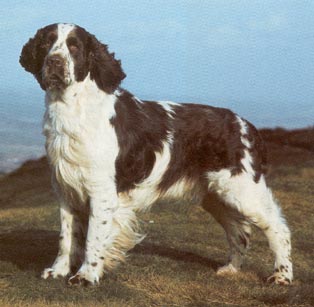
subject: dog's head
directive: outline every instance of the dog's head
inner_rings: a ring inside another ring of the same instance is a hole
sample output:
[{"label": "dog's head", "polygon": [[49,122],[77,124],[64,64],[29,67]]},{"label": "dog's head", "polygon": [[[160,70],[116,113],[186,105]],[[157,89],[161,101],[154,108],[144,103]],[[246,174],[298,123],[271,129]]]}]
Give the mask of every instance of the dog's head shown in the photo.
[{"label": "dog's head", "polygon": [[81,27],[71,24],[52,24],[37,31],[36,35],[32,38],[24,45],[20,58],[20,62],[27,72],[31,72],[36,78],[43,90],[58,91],[64,91],[67,87],[75,82],[83,81],[89,73],[91,79],[95,81],[98,87],[102,90],[108,93],[112,93],[119,85],[125,77],[120,61],[116,60],[113,53],[109,53],[106,45],[100,43],[96,38]]}]

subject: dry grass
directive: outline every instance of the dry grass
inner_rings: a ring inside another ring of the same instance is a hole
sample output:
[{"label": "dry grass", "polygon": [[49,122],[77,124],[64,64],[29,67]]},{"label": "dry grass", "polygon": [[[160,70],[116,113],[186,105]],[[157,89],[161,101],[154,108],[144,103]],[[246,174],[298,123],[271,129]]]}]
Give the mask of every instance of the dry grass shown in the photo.
[{"label": "dry grass", "polygon": [[[282,204],[293,234],[293,254],[295,273],[295,283],[289,287],[282,287],[265,284],[265,278],[272,272],[273,259],[265,239],[259,231],[255,231],[252,240],[252,247],[247,257],[243,272],[236,276],[224,277],[217,276],[215,272],[218,266],[226,261],[227,244],[222,230],[213,219],[197,206],[184,210],[178,210],[180,204],[159,204],[149,213],[142,215],[142,226],[148,234],[147,238],[130,253],[127,263],[120,266],[116,271],[105,277],[100,286],[83,288],[77,287],[68,287],[63,280],[44,281],[39,278],[41,270],[52,261],[57,252],[59,220],[57,204],[50,190],[48,171],[44,160],[28,163],[15,173],[0,179],[0,306],[47,306],[52,307],[97,306],[123,307],[172,306],[188,306],[192,307],[221,306],[314,306],[314,276],[313,265],[314,239],[313,235],[314,215],[313,203],[314,181],[314,157],[309,152],[286,148],[282,155],[279,146],[272,146],[271,150],[276,156],[269,180],[276,196]],[[287,163],[281,164],[285,157]]]}]

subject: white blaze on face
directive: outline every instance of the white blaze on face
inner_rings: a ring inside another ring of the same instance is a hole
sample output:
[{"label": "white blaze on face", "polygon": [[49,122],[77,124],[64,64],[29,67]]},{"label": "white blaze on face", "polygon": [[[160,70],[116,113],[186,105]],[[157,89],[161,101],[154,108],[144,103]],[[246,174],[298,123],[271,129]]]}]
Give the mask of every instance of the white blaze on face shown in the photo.
[{"label": "white blaze on face", "polygon": [[69,84],[73,81],[75,80],[74,69],[74,63],[66,43],[69,34],[75,29],[75,25],[71,24],[58,24],[58,36],[57,40],[53,45],[50,50],[48,54],[48,56],[57,55],[61,56],[65,61],[65,66],[66,64],[65,71],[66,77],[65,81]]}]

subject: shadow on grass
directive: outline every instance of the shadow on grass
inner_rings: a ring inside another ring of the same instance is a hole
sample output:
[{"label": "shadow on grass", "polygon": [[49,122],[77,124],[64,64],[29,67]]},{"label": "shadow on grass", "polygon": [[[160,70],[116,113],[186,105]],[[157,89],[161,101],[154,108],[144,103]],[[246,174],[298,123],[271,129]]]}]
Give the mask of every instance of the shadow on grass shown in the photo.
[{"label": "shadow on grass", "polygon": [[4,261],[12,263],[22,270],[33,270],[39,273],[42,269],[53,262],[54,258],[57,254],[58,248],[58,231],[53,231],[32,229],[30,230],[18,230],[0,234],[0,261]]},{"label": "shadow on grass", "polygon": [[156,255],[161,257],[165,257],[177,261],[181,261],[189,263],[194,263],[206,266],[211,268],[214,270],[218,270],[216,269],[223,264],[209,258],[204,257],[189,251],[180,250],[166,246],[157,245],[149,242],[145,242],[135,247],[132,251],[132,253],[140,254],[145,255]]},{"label": "shadow on grass", "polygon": [[[26,272],[26,274],[20,274],[17,272],[2,275],[12,284],[3,295],[10,301],[23,301],[22,305],[28,303],[27,306],[31,306],[37,300],[51,303],[56,302],[58,306],[62,306],[66,303],[71,303],[71,306],[91,306],[97,302],[99,307],[102,303],[106,306],[112,306],[107,304],[108,300],[114,303],[113,306],[129,306],[128,301],[136,300],[139,301],[143,297],[143,293],[130,288],[122,283],[116,278],[107,276],[105,280],[97,287],[69,287],[66,283],[66,279],[49,280],[49,282],[39,279],[40,274],[42,270],[53,262],[58,250],[58,239],[59,235],[57,231],[50,231],[44,230],[33,229],[24,231],[14,231],[0,234],[0,261],[15,265],[20,270]],[[36,277],[28,278],[28,271],[35,272]],[[137,307],[144,307],[145,305],[138,304]]]},{"label": "shadow on grass", "polygon": [[[59,233],[56,231],[52,231],[33,229],[29,230],[14,231],[6,233],[0,234],[0,261],[12,263],[22,270],[33,270],[39,274],[44,268],[52,263],[58,251],[58,239]],[[221,263],[215,261],[188,251],[184,251],[165,246],[157,245],[151,242],[143,243],[135,247],[130,253],[137,254],[165,257],[177,261],[199,264],[216,270]]]}]

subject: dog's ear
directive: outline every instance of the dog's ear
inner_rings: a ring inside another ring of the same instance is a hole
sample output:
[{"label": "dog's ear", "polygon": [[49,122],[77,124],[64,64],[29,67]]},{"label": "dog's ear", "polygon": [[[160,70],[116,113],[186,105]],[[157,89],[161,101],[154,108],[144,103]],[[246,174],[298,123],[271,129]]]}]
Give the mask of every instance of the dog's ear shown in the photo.
[{"label": "dog's ear", "polygon": [[45,34],[49,28],[53,26],[52,24],[51,26],[38,30],[34,37],[29,39],[29,40],[23,47],[20,57],[20,63],[23,68],[34,75],[39,83],[43,89],[45,89],[42,83],[42,69],[44,62],[46,56],[49,49],[49,47],[45,39]]},{"label": "dog's ear", "polygon": [[43,29],[39,29],[41,30],[38,30],[34,37],[29,39],[29,40],[23,47],[20,58],[20,63],[25,70],[35,75],[36,74],[41,70],[43,62],[42,52],[40,50],[40,46],[42,42],[43,38]]},{"label": "dog's ear", "polygon": [[96,81],[97,87],[106,92],[111,93],[117,89],[121,82],[126,76],[122,69],[120,60],[115,60],[114,53],[109,53],[106,45],[102,44],[92,35],[90,35],[89,40],[89,67],[90,75],[91,79]]}]

